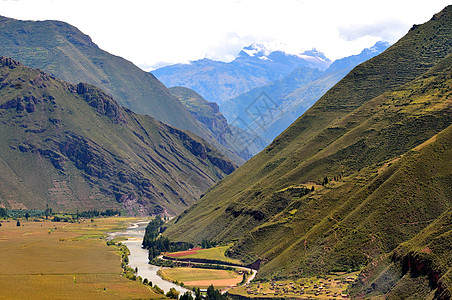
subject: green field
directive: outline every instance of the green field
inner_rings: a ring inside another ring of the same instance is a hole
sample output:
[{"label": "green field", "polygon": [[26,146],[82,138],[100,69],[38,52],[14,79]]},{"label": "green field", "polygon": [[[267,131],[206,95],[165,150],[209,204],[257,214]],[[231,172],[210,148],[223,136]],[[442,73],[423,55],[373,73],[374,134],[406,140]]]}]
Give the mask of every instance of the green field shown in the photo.
[{"label": "green field", "polygon": [[67,223],[20,221],[21,226],[16,226],[16,221],[3,221],[0,230],[0,248],[3,258],[0,262],[0,299],[156,299],[165,297],[156,293],[148,287],[136,281],[129,280],[122,276],[121,261],[118,248],[112,246],[108,247],[105,241],[106,233],[123,229],[132,220],[124,218],[106,218],[83,221],[79,223]]},{"label": "green field", "polygon": [[192,258],[208,260],[220,261],[238,265],[242,265],[243,264],[240,260],[231,258],[225,255],[226,251],[230,248],[230,245],[226,246],[222,246],[206,249],[197,250],[195,254],[191,254],[182,256],[179,258]]},{"label": "green field", "polygon": [[195,287],[206,288],[212,284],[217,288],[222,288],[235,285],[241,282],[243,277],[235,271],[225,270],[217,270],[209,269],[193,268],[184,267],[180,268],[164,268],[159,271],[159,275],[166,280],[174,282],[179,281],[177,282],[183,283],[187,286],[191,287]]}]

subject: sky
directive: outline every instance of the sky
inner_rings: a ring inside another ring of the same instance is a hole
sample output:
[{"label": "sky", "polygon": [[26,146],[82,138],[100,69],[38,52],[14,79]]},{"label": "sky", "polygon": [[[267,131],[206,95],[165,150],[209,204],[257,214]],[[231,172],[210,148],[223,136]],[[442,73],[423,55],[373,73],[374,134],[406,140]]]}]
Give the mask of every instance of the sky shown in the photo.
[{"label": "sky", "polygon": [[182,63],[207,58],[228,62],[234,59],[242,48],[253,43],[262,44],[269,50],[281,50],[291,54],[296,54],[315,48],[332,60],[355,54],[381,40],[393,43],[406,34],[413,24],[420,24],[426,22],[435,14],[450,4],[450,0],[315,0],[58,0],[0,0],[0,15],[23,20],[61,20],[75,26],[90,37],[101,48],[111,53],[125,58],[145,70],[149,71],[169,64]]}]

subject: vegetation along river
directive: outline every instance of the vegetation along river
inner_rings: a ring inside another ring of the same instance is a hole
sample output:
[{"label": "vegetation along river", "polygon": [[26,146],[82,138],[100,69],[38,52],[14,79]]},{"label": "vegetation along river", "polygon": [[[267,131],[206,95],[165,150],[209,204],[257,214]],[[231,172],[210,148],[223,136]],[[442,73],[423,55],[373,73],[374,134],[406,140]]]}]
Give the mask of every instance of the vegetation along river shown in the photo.
[{"label": "vegetation along river", "polygon": [[128,248],[130,252],[129,259],[129,266],[134,269],[138,267],[138,271],[137,275],[147,279],[165,291],[166,294],[171,288],[174,288],[182,294],[189,290],[164,280],[159,276],[157,274],[159,267],[148,263],[148,250],[144,249],[141,247],[146,227],[149,221],[138,221],[140,222],[132,223],[125,231],[119,232],[111,233],[109,237],[114,238],[120,236],[128,237],[128,240],[123,242]]}]

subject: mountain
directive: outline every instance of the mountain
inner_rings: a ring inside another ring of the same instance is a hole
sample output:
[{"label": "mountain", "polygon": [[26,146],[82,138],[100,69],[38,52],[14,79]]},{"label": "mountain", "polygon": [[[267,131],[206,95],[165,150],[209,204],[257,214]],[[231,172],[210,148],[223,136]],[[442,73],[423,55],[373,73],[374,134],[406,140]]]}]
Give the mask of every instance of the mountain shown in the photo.
[{"label": "mountain", "polygon": [[[452,207],[451,127],[452,123],[452,6],[448,6],[425,24],[415,26],[400,40],[381,54],[356,67],[322,97],[264,150],[209,190],[195,205],[178,216],[166,230],[165,235],[173,240],[199,242],[204,239],[235,243],[228,255],[250,262],[261,261],[258,277],[263,279],[321,275],[334,271],[361,271],[362,287],[376,287],[385,280],[385,259],[400,268],[400,276],[394,273],[394,284],[411,293],[417,286],[408,284],[416,277],[416,266],[423,266],[425,275],[419,282],[431,275],[437,285],[422,284],[425,293],[452,294],[448,231],[443,235],[431,228],[448,219],[446,214]],[[424,250],[430,257],[431,265],[416,259],[422,252],[419,248],[430,245],[436,250]],[[356,294],[372,292],[357,286]],[[401,298],[402,290],[391,296]],[[379,274],[383,275],[378,282],[373,281]]]},{"label": "mountain", "polygon": [[196,123],[180,102],[151,74],[143,71],[125,59],[111,54],[101,49],[87,36],[74,27],[66,23],[58,21],[24,21],[0,17],[0,54],[20,61],[29,67],[41,69],[52,75],[72,83],[86,82],[99,87],[112,96],[122,105],[140,114],[147,114],[159,120],[176,127],[188,130],[199,135],[199,130]]},{"label": "mountain", "polygon": [[214,102],[210,102],[206,100],[196,92],[188,88],[182,87],[173,87],[169,89],[173,95],[177,97],[186,107],[191,114],[202,124],[203,124],[205,129],[211,131],[217,140],[217,142],[231,150],[246,161],[259,152],[264,149],[268,142],[259,137],[239,128],[229,125],[227,121],[219,110],[218,105]]},{"label": "mountain", "polygon": [[160,214],[174,215],[194,203],[207,188],[234,170],[237,166],[203,140],[192,134],[162,123],[147,115],[139,115],[121,106],[110,96],[95,86],[86,83],[72,84],[58,79],[39,70],[32,69],[10,58],[0,57],[0,207],[42,209],[48,205],[58,211],[118,208],[137,215]]},{"label": "mountain", "polygon": [[[326,92],[338,82],[357,65],[381,53],[389,47],[389,44],[382,42],[377,42],[373,47],[365,49],[358,55],[354,55],[334,61],[327,69],[322,71],[317,69],[304,66],[299,67],[283,78],[247,92],[225,102],[220,106],[220,110],[230,122],[239,119],[242,121],[237,123],[238,126],[246,126],[241,129],[252,128],[252,130],[269,141],[273,140],[300,116],[322,96]],[[268,116],[264,115],[264,119],[251,113],[252,107],[258,104],[261,95],[265,95],[266,98],[270,99],[274,113]]]},{"label": "mountain", "polygon": [[214,101],[220,105],[227,100],[250,90],[254,88],[282,78],[287,75],[299,66],[305,66],[322,70],[327,68],[331,62],[321,53],[314,49],[299,55],[289,55],[281,51],[270,52],[261,46],[254,44],[246,48],[241,51],[236,59],[228,63],[206,59],[195,61],[188,64],[179,64],[168,66],[152,71],[152,73],[168,87],[181,86],[190,88],[198,92],[201,96],[209,101]]},{"label": "mountain", "polygon": [[151,74],[142,70],[125,59],[111,54],[101,49],[86,35],[73,26],[59,21],[24,21],[0,17],[0,55],[7,56],[22,62],[26,65],[34,68],[41,69],[52,75],[75,84],[79,82],[86,82],[97,86],[113,97],[122,105],[137,113],[149,115],[172,126],[189,131],[201,137],[217,148],[238,164],[242,164],[244,160],[218,142],[210,131],[205,129],[187,110],[183,104],[159,81]]}]

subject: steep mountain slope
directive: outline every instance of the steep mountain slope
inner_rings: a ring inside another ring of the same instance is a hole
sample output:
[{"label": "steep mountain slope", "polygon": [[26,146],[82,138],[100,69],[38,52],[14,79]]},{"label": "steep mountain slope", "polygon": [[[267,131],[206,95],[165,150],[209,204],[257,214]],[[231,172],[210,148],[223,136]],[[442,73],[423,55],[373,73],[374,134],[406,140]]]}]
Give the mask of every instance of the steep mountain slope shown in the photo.
[{"label": "steep mountain slope", "polygon": [[[325,93],[338,82],[357,65],[381,53],[389,47],[388,43],[378,42],[373,47],[363,50],[360,54],[351,56],[334,61],[327,70],[321,71],[303,66],[298,68],[284,78],[261,87],[256,88],[224,103],[219,107],[229,122],[238,119],[242,121],[237,123],[239,127],[243,124],[250,128],[255,127],[252,123],[265,124],[265,126],[261,126],[256,130],[264,138],[271,141],[281,133],[310,107]],[[259,96],[264,93],[271,100],[275,113],[263,120],[259,120],[254,114],[250,114],[248,107],[253,106],[253,102],[259,100]]]},{"label": "steep mountain slope", "polygon": [[194,133],[207,141],[237,163],[241,164],[245,161],[216,140],[211,131],[203,127],[187,110],[177,98],[173,96],[167,88],[151,74],[140,69],[127,60],[109,53],[101,49],[87,36],[74,27],[66,23],[58,21],[24,21],[0,17],[0,54],[18,60],[31,67],[41,69],[52,75],[75,84],[79,82],[86,82],[99,87],[112,96],[122,105],[140,114],[146,114],[170,125]]},{"label": "steep mountain slope", "polygon": [[172,94],[177,97],[192,115],[206,127],[204,128],[211,130],[218,142],[224,145],[226,144],[226,134],[230,134],[231,131],[228,125],[227,121],[219,110],[219,108],[217,104],[213,102],[209,102],[203,98],[197,93],[189,88],[181,87],[171,87],[169,89]]},{"label": "steep mountain slope", "polygon": [[[358,270],[373,260],[394,250],[399,244],[412,238],[452,206],[452,177],[450,128],[452,121],[452,6],[448,6],[425,24],[413,27],[408,34],[383,53],[357,67],[325,94],[322,98],[263,151],[214,187],[191,208],[180,215],[166,231],[167,236],[176,240],[188,240],[198,242],[203,239],[236,241],[230,254],[250,262],[261,258],[262,266],[258,275],[265,278],[295,276],[339,270]],[[304,196],[306,188],[313,185],[316,190]]]},{"label": "steep mountain slope", "polygon": [[9,58],[1,57],[0,65],[0,205],[10,208],[44,208],[47,204],[56,210],[121,208],[135,214],[162,213],[175,214],[192,204],[209,186],[234,170],[236,166],[225,158],[204,141],[190,133],[168,126],[148,116],[138,115],[127,109],[121,108],[114,99],[96,87],[83,83],[76,85],[65,82],[43,72],[29,68]]},{"label": "steep mountain slope", "polygon": [[178,64],[161,68],[151,72],[168,87],[181,86],[187,87],[193,89],[209,101],[214,101],[220,104],[227,100],[250,90],[281,78],[293,71],[297,67],[301,66],[323,70],[331,63],[323,54],[314,50],[306,52],[299,56],[293,55],[288,55],[280,51],[275,51],[270,53],[258,45],[254,44],[245,48],[241,51],[236,59],[229,63],[220,62],[207,59],[192,62],[188,64]]},{"label": "steep mountain slope", "polygon": [[205,129],[211,131],[217,140],[217,142],[231,150],[246,161],[265,148],[268,143],[266,140],[233,126],[230,126],[220,111],[216,103],[207,101],[194,91],[188,88],[182,87],[173,87],[169,89],[173,95],[177,97],[186,107],[191,114],[202,124],[204,125]]}]

